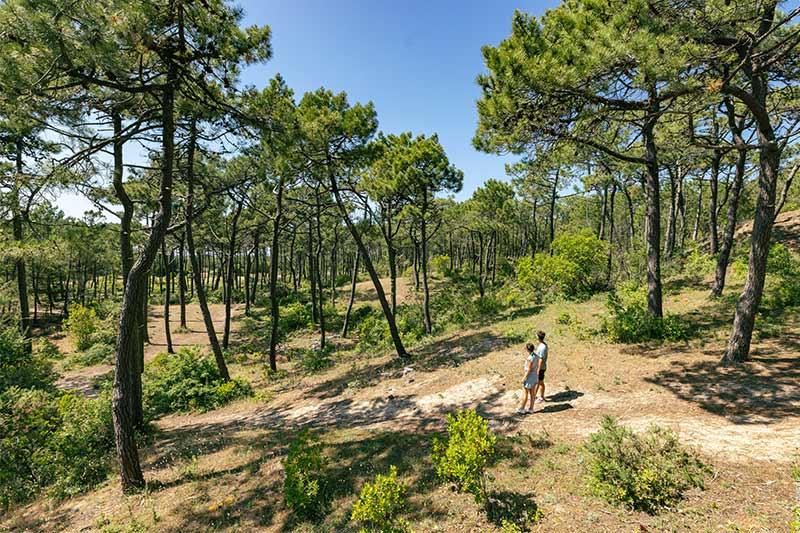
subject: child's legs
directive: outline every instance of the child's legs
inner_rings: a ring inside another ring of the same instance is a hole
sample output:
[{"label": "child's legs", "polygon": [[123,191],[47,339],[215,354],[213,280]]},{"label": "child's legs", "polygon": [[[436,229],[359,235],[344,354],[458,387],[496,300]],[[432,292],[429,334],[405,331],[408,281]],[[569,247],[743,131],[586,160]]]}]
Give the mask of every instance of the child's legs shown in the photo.
[{"label": "child's legs", "polygon": [[530,391],[529,400],[530,405],[530,409],[533,410],[534,408],[535,395],[538,384],[534,384]]},{"label": "child's legs", "polygon": [[524,409],[529,397],[531,391],[527,388],[523,386],[523,392],[524,392],[523,396],[523,400],[520,409]]}]

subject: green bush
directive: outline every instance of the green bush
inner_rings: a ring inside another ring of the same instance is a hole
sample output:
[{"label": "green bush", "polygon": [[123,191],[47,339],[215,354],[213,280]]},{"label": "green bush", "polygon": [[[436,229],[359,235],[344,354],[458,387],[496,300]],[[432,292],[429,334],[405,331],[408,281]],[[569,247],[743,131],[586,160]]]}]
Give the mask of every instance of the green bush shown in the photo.
[{"label": "green bush", "polygon": [[329,496],[325,481],[324,473],[328,463],[322,452],[322,446],[318,439],[307,430],[302,430],[291,443],[284,464],[285,475],[284,482],[284,499],[286,504],[297,516],[307,519],[315,519],[321,517],[328,511],[330,502]]},{"label": "green bush", "polygon": [[313,349],[304,350],[302,357],[299,362],[300,366],[305,370],[309,372],[317,372],[333,365],[333,361],[330,356],[331,350],[329,344],[325,350]]},{"label": "green bush", "polygon": [[110,453],[114,448],[114,437],[110,399],[106,397],[94,400],[73,394],[64,394],[57,400],[58,412],[61,419],[61,426],[51,438],[52,459],[51,464],[54,469],[54,482],[50,493],[58,497],[68,497],[105,480],[110,469]]},{"label": "green bush", "polygon": [[621,426],[611,417],[605,417],[601,423],[601,430],[590,436],[584,448],[584,463],[587,470],[589,487],[596,494],[609,502],[649,513],[655,513],[678,502],[686,490],[694,487],[703,488],[704,477],[708,474],[708,468],[680,445],[677,436],[671,431],[655,426],[640,434],[635,433],[628,428]]},{"label": "green bush", "polygon": [[[391,345],[391,337],[387,321],[382,313],[371,313],[358,326],[358,347],[363,353],[378,348],[385,348]],[[422,312],[419,306],[414,306],[402,304],[397,307],[396,320],[396,325],[405,344],[411,345],[419,341],[425,334]]]},{"label": "green bush", "polygon": [[800,260],[783,244],[777,243],[772,245],[769,252],[767,268],[769,274],[768,281],[766,303],[771,307],[779,309],[790,307],[800,306]]},{"label": "green bush", "polygon": [[677,341],[686,340],[690,337],[691,331],[688,325],[680,317],[668,314],[661,318],[655,317],[648,311],[645,292],[638,290],[632,290],[623,288],[609,294],[607,304],[609,316],[602,319],[601,329],[612,341],[623,343],[634,343],[655,340]]},{"label": "green bush", "polygon": [[64,394],[43,390],[29,390],[13,387],[0,394],[0,507],[6,507],[12,503],[25,501],[45,488],[53,497],[66,497],[90,488],[106,479],[111,465],[111,453],[114,443],[110,401],[107,396],[91,399],[69,393]]},{"label": "green bush", "polygon": [[446,442],[434,437],[432,459],[440,479],[455,483],[460,491],[472,493],[478,503],[485,502],[487,497],[486,482],[486,469],[491,463],[495,456],[496,437],[489,430],[487,421],[480,417],[475,410],[468,409],[447,415],[447,437]]},{"label": "green bush", "polygon": [[695,248],[689,254],[686,259],[684,266],[684,271],[688,277],[697,280],[701,280],[710,274],[714,272],[716,264],[714,256],[706,254]]},{"label": "green bush", "polygon": [[87,349],[75,355],[74,360],[79,366],[91,366],[101,364],[112,364],[115,352],[115,346],[113,345],[102,343],[94,343]]},{"label": "green bush", "polygon": [[432,270],[442,276],[450,277],[453,273],[450,268],[450,257],[447,255],[438,255],[430,259],[429,263]]},{"label": "green bush", "polygon": [[88,349],[95,342],[93,337],[100,327],[100,320],[94,309],[83,306],[79,304],[74,304],[69,307],[68,316],[64,323],[65,329],[75,345],[76,349],[80,351]]},{"label": "green bush", "polygon": [[246,381],[239,379],[224,381],[221,377],[215,362],[212,358],[200,354],[199,348],[182,348],[175,354],[161,354],[145,365],[143,384],[144,389],[143,394],[144,403],[151,416],[158,416],[166,413],[195,410],[202,411],[214,409],[227,403],[234,399],[252,395],[252,388]]},{"label": "green bush", "polygon": [[556,238],[553,243],[553,255],[539,254],[534,258],[524,257],[517,260],[514,265],[516,284],[524,292],[533,295],[536,300],[540,301],[562,295],[570,298],[588,295],[604,287],[607,261],[607,244],[599,239],[591,232],[566,233]]},{"label": "green bush", "polygon": [[576,286],[571,287],[565,287],[565,294],[569,296],[575,296],[594,292],[604,287],[607,274],[608,243],[600,239],[589,229],[576,233],[564,233],[555,238],[552,244],[553,256],[567,261],[576,267],[569,267],[569,275],[575,275]]},{"label": "green bush", "polygon": [[361,491],[355,504],[351,516],[352,520],[361,524],[373,531],[388,532],[397,532],[406,530],[405,524],[399,521],[397,517],[405,505],[406,486],[397,480],[397,470],[395,466],[391,466],[388,474],[376,476],[374,482],[365,484]]},{"label": "green bush", "polygon": [[46,338],[39,338],[33,347],[35,357],[36,356],[45,359],[62,359],[63,354],[55,343]]},{"label": "green bush", "polygon": [[279,326],[282,336],[298,330],[308,328],[312,326],[311,305],[299,302],[293,302],[279,308]]},{"label": "green bush", "polygon": [[22,335],[16,325],[0,325],[0,393],[11,387],[30,388],[50,388],[55,378],[50,361],[40,354],[31,354],[28,348],[28,342]]}]

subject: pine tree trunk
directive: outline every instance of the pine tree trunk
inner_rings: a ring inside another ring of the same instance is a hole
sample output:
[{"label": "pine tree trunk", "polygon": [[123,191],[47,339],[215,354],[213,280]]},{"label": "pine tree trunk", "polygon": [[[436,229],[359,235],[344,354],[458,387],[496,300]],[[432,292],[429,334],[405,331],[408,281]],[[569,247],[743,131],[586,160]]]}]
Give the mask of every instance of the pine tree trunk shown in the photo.
[{"label": "pine tree trunk", "polygon": [[397,326],[378,275],[372,263],[367,249],[357,228],[350,218],[339,191],[335,175],[332,171],[329,171],[329,179],[333,195],[341,215],[362,256],[366,268],[372,281],[382,309],[388,324],[397,355],[401,358],[405,358],[409,356],[402,343]]},{"label": "pine tree trunk", "polygon": [[341,336],[345,338],[347,337],[350,317],[355,300],[357,279],[360,259],[360,252],[356,250],[353,266],[349,299],[344,319]]},{"label": "pine tree trunk", "polygon": [[161,245],[161,251],[162,261],[164,269],[165,283],[163,316],[167,349],[168,353],[173,354],[174,350],[172,340],[170,322],[170,298],[171,294],[170,279],[170,270],[169,266],[171,262],[168,260],[166,252],[166,238],[163,238]]},{"label": "pine tree trunk", "polygon": [[182,330],[188,329],[186,315],[186,294],[187,288],[185,266],[185,230],[181,235],[179,242],[179,282],[178,286],[179,290],[180,326]]},{"label": "pine tree trunk", "polygon": [[187,150],[187,167],[186,171],[187,193],[185,204],[185,218],[187,249],[191,264],[198,303],[202,314],[212,350],[221,378],[226,381],[230,379],[229,374],[219,342],[208,305],[200,267],[195,247],[193,235],[193,228],[194,208],[193,204],[194,192],[194,160],[197,136],[196,125],[196,119],[192,117]]},{"label": "pine tree trunk", "polygon": [[225,350],[229,347],[231,320],[231,315],[232,295],[234,288],[235,260],[236,240],[238,225],[238,221],[242,211],[244,199],[236,202],[236,207],[232,218],[230,239],[229,240],[227,270],[227,279],[225,293],[225,311],[223,341],[222,345]]},{"label": "pine tree trunk", "polygon": [[[284,184],[283,177],[280,175],[276,190],[276,208],[273,223],[272,241],[270,251],[270,271],[269,286],[270,294],[271,328],[269,354],[269,364],[272,371],[277,371],[277,345],[279,333],[279,312],[278,291],[277,284],[278,280],[279,252],[279,245],[283,211],[283,190]],[[293,233],[291,254],[293,255],[294,237]],[[294,269],[292,269],[293,280],[295,278]],[[291,256],[289,264],[293,263]]]},{"label": "pine tree trunk", "polygon": [[159,246],[163,240],[171,217],[174,152],[174,100],[178,66],[170,61],[162,97],[161,173],[159,197],[159,210],[152,224],[149,237],[138,259],[129,271],[121,309],[116,351],[115,373],[112,396],[112,412],[117,456],[119,463],[123,491],[139,489],[145,485],[139,461],[134,431],[137,421],[130,407],[130,386],[139,370],[137,362],[138,333],[141,323],[137,316],[145,305],[148,274],[157,255]]},{"label": "pine tree trunk", "polygon": [[652,111],[646,119],[642,132],[645,145],[646,158],[645,189],[647,202],[646,209],[646,220],[645,239],[647,247],[647,254],[648,310],[651,315],[659,318],[663,316],[662,305],[662,291],[660,265],[661,234],[660,227],[660,192],[659,171],[654,133],[654,127],[658,117],[657,109]]}]

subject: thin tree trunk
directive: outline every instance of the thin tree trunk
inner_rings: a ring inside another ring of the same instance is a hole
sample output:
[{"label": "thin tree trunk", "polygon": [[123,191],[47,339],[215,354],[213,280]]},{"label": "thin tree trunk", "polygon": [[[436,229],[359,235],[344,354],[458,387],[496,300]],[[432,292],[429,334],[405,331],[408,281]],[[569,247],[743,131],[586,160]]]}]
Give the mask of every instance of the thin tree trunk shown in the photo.
[{"label": "thin tree trunk", "polygon": [[[276,197],[276,208],[273,223],[272,239],[270,253],[270,271],[269,286],[270,294],[271,328],[269,352],[269,364],[272,371],[277,371],[277,345],[279,334],[279,308],[277,284],[278,279],[279,253],[279,244],[283,210],[283,191],[284,183],[283,176],[279,176],[279,180],[275,191]],[[293,234],[291,252],[293,255],[294,239]],[[294,279],[294,269],[292,269],[292,274]],[[290,264],[294,261],[290,258]]]},{"label": "thin tree trunk", "polygon": [[232,218],[231,229],[228,252],[227,273],[227,280],[225,294],[225,312],[223,342],[222,345],[225,350],[229,347],[231,319],[231,313],[232,295],[234,288],[236,238],[238,226],[238,221],[242,211],[244,200],[242,199],[236,203],[236,207]]},{"label": "thin tree trunk", "polygon": [[[18,295],[20,326],[21,331],[26,340],[26,349],[31,352],[30,333],[31,325],[30,321],[26,269],[24,255],[20,252],[15,260],[15,266]],[[23,240],[23,216],[20,210],[19,187],[24,179],[23,175],[22,140],[17,141],[15,183],[13,188],[12,207],[12,229],[13,237],[19,247]]]},{"label": "thin tree trunk", "polygon": [[719,175],[720,163],[723,153],[719,150],[715,150],[711,166],[710,186],[709,213],[709,225],[710,253],[715,256],[719,250],[718,231],[717,222]]},{"label": "thin tree trunk", "polygon": [[197,256],[193,235],[193,227],[194,208],[193,204],[194,192],[194,160],[197,136],[196,119],[192,117],[187,150],[187,168],[186,172],[187,192],[185,203],[185,226],[188,254],[190,259],[198,303],[202,314],[212,350],[221,378],[226,381],[230,379],[229,374],[220,345],[209,308],[203,283],[202,274]]},{"label": "thin tree trunk", "polygon": [[425,330],[427,334],[432,334],[432,322],[430,314],[430,294],[428,282],[428,246],[427,223],[426,219],[428,208],[428,198],[426,189],[423,194],[422,216],[420,218],[421,246],[421,264],[423,291],[423,318]]},{"label": "thin tree trunk", "polygon": [[353,266],[349,299],[343,323],[341,336],[345,338],[347,337],[350,317],[355,300],[357,279],[360,259],[360,252],[356,250]]},{"label": "thin tree trunk", "polygon": [[405,358],[409,356],[402,343],[397,326],[378,275],[371,260],[367,249],[356,226],[351,220],[340,194],[335,176],[333,172],[329,170],[329,179],[333,195],[341,215],[357,246],[362,256],[366,268],[372,281],[384,314],[388,324],[397,355],[401,358]]},{"label": "thin tree trunk", "polygon": [[163,314],[167,352],[171,354],[175,352],[173,347],[170,323],[170,298],[171,294],[170,281],[170,271],[169,264],[172,262],[168,260],[166,250],[166,238],[163,238],[161,245],[161,253],[165,279],[164,304]]},{"label": "thin tree trunk", "polygon": [[185,230],[181,235],[179,242],[179,285],[178,283],[179,293],[180,321],[180,328],[184,330],[188,329],[186,317],[186,292],[187,288],[186,283],[185,260]]}]

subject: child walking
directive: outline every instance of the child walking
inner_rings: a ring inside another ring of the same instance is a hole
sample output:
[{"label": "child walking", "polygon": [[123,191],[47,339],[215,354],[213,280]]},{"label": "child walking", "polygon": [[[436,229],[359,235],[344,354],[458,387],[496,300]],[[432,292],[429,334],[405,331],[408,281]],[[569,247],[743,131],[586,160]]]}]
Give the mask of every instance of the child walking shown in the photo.
[{"label": "child walking", "polygon": [[[517,414],[525,414],[532,413],[534,409],[535,396],[538,383],[540,360],[536,354],[535,347],[532,343],[527,343],[526,348],[528,355],[525,360],[524,368],[523,391],[523,400],[521,405],[517,411]],[[528,402],[530,407],[526,408]]]}]

